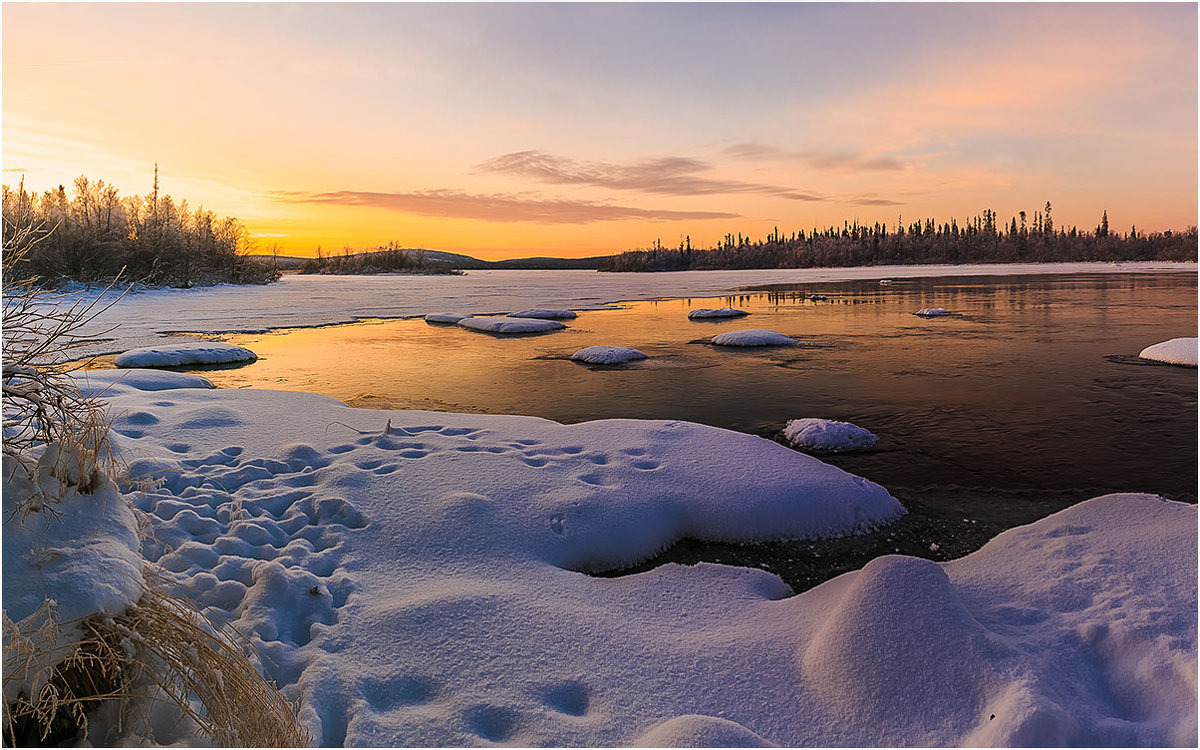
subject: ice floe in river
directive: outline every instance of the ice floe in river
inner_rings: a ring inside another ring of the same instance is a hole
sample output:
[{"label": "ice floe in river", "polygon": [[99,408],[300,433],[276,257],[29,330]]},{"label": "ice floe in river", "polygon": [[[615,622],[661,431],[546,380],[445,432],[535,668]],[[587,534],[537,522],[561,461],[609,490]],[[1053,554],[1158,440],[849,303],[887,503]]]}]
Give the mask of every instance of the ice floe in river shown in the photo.
[{"label": "ice floe in river", "polygon": [[688,319],[705,319],[741,317],[751,314],[746,311],[729,307],[723,307],[714,309],[708,308],[703,308],[692,310],[688,313]]},{"label": "ice floe in river", "polygon": [[127,368],[170,367],[188,365],[217,364],[254,361],[258,358],[255,353],[249,349],[220,342],[182,342],[180,343],[166,343],[128,350],[117,356],[115,361],[116,367]]},{"label": "ice floe in river", "polygon": [[795,446],[817,452],[841,452],[869,448],[877,443],[879,437],[865,429],[848,422],[817,418],[802,418],[788,421],[783,431],[784,437]]},{"label": "ice floe in river", "polygon": [[425,315],[423,319],[428,323],[451,324],[455,324],[464,319],[472,317],[471,314],[448,312],[439,312],[437,313],[429,313]]},{"label": "ice floe in river", "polygon": [[1142,350],[1139,355],[1140,358],[1178,365],[1197,367],[1197,338],[1176,338],[1150,346]]},{"label": "ice floe in river", "polygon": [[507,317],[558,320],[568,320],[577,318],[577,314],[570,310],[556,309],[532,308],[517,312],[509,313]]},{"label": "ice floe in river", "polygon": [[746,329],[734,331],[724,332],[713,337],[710,343],[720,346],[729,346],[744,347],[793,345],[797,343],[795,340],[779,332],[767,329]]},{"label": "ice floe in river", "polygon": [[647,358],[646,354],[634,348],[603,345],[596,345],[580,349],[571,355],[571,359],[592,364],[618,364]]},{"label": "ice floe in river", "polygon": [[353,409],[318,394],[197,387],[193,377],[174,390],[126,371],[89,371],[80,382],[110,401],[117,440],[138,486],[126,488],[150,525],[143,551],[199,599],[238,627],[263,654],[262,668],[299,706],[319,745],[758,745],[1196,745],[1196,506],[1133,493],[1100,497],[999,535],[974,554],[945,564],[890,554],[797,596],[773,573],[715,564],[669,565],[621,578],[595,578],[576,571],[635,563],[680,537],[741,541],[863,533],[897,518],[904,510],[884,488],[768,440],[686,422],[609,420],[569,425],[528,417]]},{"label": "ice floe in river", "polygon": [[950,315],[950,313],[947,309],[938,307],[939,308],[924,308],[912,313],[917,316],[926,317],[941,317]]},{"label": "ice floe in river", "polygon": [[504,316],[467,317],[456,324],[471,329],[490,333],[503,334],[517,334],[543,332],[561,329],[567,327],[562,323],[551,320],[528,318],[515,318]]}]

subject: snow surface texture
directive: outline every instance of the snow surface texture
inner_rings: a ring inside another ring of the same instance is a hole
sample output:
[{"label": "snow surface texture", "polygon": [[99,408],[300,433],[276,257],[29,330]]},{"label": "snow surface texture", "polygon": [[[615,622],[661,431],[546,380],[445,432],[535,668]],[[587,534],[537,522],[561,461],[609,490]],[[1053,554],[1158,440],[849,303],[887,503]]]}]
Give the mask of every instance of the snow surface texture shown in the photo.
[{"label": "snow surface texture", "polygon": [[502,316],[488,316],[466,318],[459,321],[458,325],[474,330],[497,334],[521,334],[551,331],[566,328],[564,324],[552,320],[513,318]]},{"label": "snow surface texture", "polygon": [[798,447],[815,452],[842,452],[869,448],[877,443],[878,437],[866,429],[847,422],[816,418],[804,418],[789,421],[785,426],[783,433],[787,440]]},{"label": "snow surface texture", "polygon": [[680,535],[747,540],[783,535],[840,533],[893,519],[901,508],[883,489],[760,438],[679,422],[613,420],[565,426],[537,418],[357,410],[319,395],[247,390],[138,390],[108,371],[90,371],[91,388],[109,388],[120,443],[133,472],[162,479],[162,486],[134,495],[155,531],[145,550],[265,651],[264,670],[301,704],[302,717],[324,745],[833,745],[1196,745],[1196,507],[1142,495],[1108,495],[999,536],[977,553],[945,565],[899,556],[885,556],[799,596],[768,572],[712,564],[672,565],[617,579],[592,578],[571,569],[637,561]]},{"label": "snow surface texture", "polygon": [[580,349],[570,356],[572,360],[593,364],[619,364],[637,360],[646,359],[647,355],[636,349],[625,347],[601,345],[597,345]]},{"label": "snow surface texture", "polygon": [[203,364],[216,364],[253,361],[258,358],[254,352],[246,348],[218,342],[183,342],[181,343],[167,343],[125,351],[116,357],[115,364],[121,368],[173,367],[177,366]]},{"label": "snow surface texture", "polygon": [[741,317],[751,314],[746,311],[729,307],[723,307],[721,308],[702,308],[693,310],[688,313],[688,319],[717,319],[726,318]]},{"label": "snow surface texture", "polygon": [[1197,338],[1175,338],[1146,348],[1139,353],[1140,358],[1178,365],[1197,367]]},{"label": "snow surface texture", "polygon": [[912,314],[923,317],[941,317],[950,315],[950,312],[944,308],[924,308]]},{"label": "snow surface texture", "polygon": [[798,342],[779,332],[767,329],[745,329],[734,331],[724,332],[713,337],[711,343],[720,346],[744,347],[793,345]]},{"label": "snow surface texture", "polygon": [[424,315],[424,320],[430,323],[451,324],[455,324],[466,318],[473,317],[469,314],[447,312],[441,312],[439,313],[431,313]]},{"label": "snow surface texture", "polygon": [[509,313],[507,317],[520,318],[543,319],[554,320],[568,320],[577,318],[577,314],[570,310],[554,309],[532,308],[517,312]]},{"label": "snow surface texture", "polygon": [[[1198,272],[1196,264],[1132,263],[1119,268],[1105,263],[1015,264],[720,271],[686,271],[667,274],[601,273],[586,271],[472,271],[461,276],[388,275],[384,276],[285,275],[281,281],[268,285],[204,287],[134,291],[98,317],[91,329],[97,333],[121,325],[94,344],[75,351],[74,357],[109,354],[161,342],[161,333],[187,329],[206,333],[259,332],[275,328],[314,326],[350,322],[362,318],[393,318],[419,316],[446,309],[479,314],[543,305],[566,309],[598,309],[614,301],[713,295],[753,285],[875,279],[885,272],[893,278],[1064,273]],[[66,305],[95,296],[96,290],[62,301]]]}]

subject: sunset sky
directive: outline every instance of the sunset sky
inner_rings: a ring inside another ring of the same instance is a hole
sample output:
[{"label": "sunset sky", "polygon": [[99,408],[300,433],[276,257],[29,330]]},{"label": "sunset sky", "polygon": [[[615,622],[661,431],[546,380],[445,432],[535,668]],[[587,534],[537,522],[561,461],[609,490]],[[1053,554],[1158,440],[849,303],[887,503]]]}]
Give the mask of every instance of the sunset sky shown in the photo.
[{"label": "sunset sky", "polygon": [[1053,202],[1056,223],[1094,228],[1104,209],[1118,231],[1186,228],[1197,223],[1197,12],[1195,4],[945,5],[737,5],[93,4],[5,4],[3,8],[3,163],[5,184],[45,189],[86,174],[118,185],[124,194],[148,192],[157,161],[165,192],[243,221],[265,249],[276,242],[290,254],[397,242],[494,258],[536,255],[582,256],[677,242],[684,233],[705,247],[729,232],[759,236],[834,223],[963,218],[992,207],[1003,219]]}]

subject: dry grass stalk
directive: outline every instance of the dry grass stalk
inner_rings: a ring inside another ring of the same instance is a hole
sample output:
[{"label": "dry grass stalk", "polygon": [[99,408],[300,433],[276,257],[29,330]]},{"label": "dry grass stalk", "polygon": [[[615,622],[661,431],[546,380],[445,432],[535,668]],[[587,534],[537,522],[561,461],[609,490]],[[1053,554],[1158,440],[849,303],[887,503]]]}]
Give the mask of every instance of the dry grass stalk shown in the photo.
[{"label": "dry grass stalk", "polygon": [[[296,707],[259,673],[247,655],[248,643],[229,627],[205,619],[190,600],[169,593],[161,580],[152,579],[138,604],[119,616],[93,615],[77,623],[58,625],[47,607],[17,625],[5,616],[4,675],[6,694],[4,717],[4,742],[7,746],[64,742],[86,737],[93,742],[121,741],[136,720],[145,718],[150,701],[167,701],[176,709],[178,720],[218,746],[247,747],[300,747],[312,745],[312,738],[296,721]],[[83,637],[72,642],[68,653],[51,654],[43,644],[53,643],[56,628],[77,625]],[[88,737],[89,717],[104,707],[112,724],[109,737]],[[8,697],[9,681],[33,678],[33,696]],[[39,679],[30,671],[40,669],[47,673]]]}]

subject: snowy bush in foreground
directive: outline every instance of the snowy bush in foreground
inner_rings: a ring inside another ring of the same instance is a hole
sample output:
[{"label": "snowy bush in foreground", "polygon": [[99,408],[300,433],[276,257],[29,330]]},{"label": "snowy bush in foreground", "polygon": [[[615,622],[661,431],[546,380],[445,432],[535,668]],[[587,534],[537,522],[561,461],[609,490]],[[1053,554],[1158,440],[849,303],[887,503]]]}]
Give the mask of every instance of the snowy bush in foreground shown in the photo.
[{"label": "snowy bush in foreground", "polygon": [[626,347],[597,345],[580,349],[570,356],[572,360],[593,364],[618,364],[647,358],[646,354],[636,349]]},{"label": "snowy bush in foreground", "polygon": [[1145,359],[1178,365],[1193,367],[1197,367],[1197,338],[1175,338],[1146,348],[1140,352],[1139,357]]},{"label": "snowy bush in foreground", "polygon": [[878,437],[869,431],[851,423],[818,418],[804,418],[788,421],[783,431],[784,437],[790,442],[798,447],[818,452],[841,452],[867,448],[876,444]]},{"label": "snowy bush in foreground", "polygon": [[765,329],[747,329],[735,331],[725,332],[712,337],[712,344],[719,346],[735,346],[742,347],[765,346],[781,346],[794,345],[798,343],[793,339],[776,331]]},{"label": "snowy bush in foreground", "polygon": [[132,349],[117,356],[114,363],[120,368],[172,367],[190,365],[219,364],[256,361],[257,355],[249,349],[220,342],[181,342]]}]

